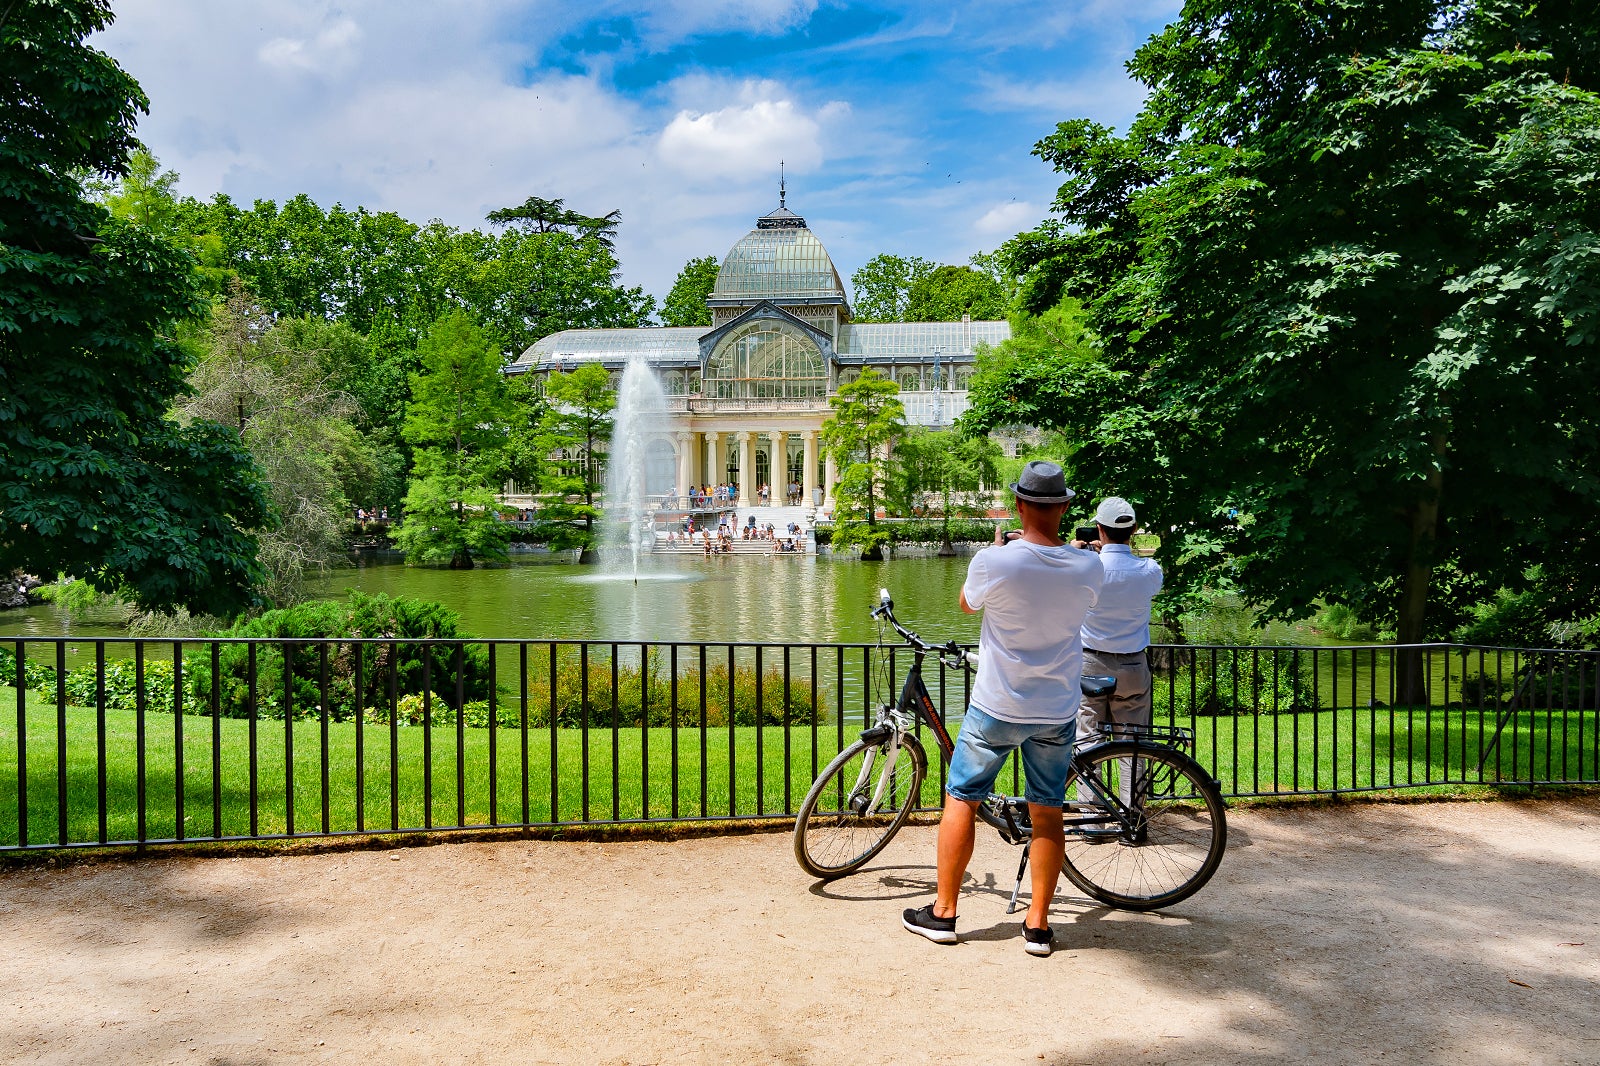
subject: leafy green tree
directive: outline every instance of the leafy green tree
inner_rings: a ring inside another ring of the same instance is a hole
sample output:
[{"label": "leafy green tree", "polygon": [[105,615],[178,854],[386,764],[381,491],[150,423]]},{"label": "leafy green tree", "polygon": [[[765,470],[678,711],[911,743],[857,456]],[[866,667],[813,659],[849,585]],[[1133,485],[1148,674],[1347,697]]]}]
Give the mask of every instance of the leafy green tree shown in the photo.
[{"label": "leafy green tree", "polygon": [[965,313],[976,320],[997,320],[1006,318],[1007,303],[1004,291],[994,278],[969,266],[938,266],[913,282],[908,293],[904,314],[904,322],[959,321]]},{"label": "leafy green tree", "polygon": [[935,270],[937,264],[916,256],[904,257],[891,254],[880,254],[869,260],[851,276],[853,296],[851,303],[852,318],[861,322],[906,322],[912,290],[917,283]]},{"label": "leafy green tree", "polygon": [[537,494],[546,466],[545,455],[541,450],[544,422],[549,410],[542,382],[534,374],[523,374],[507,378],[507,394],[512,411],[503,458],[502,478],[515,484],[520,492]]},{"label": "leafy green tree", "polygon": [[663,305],[661,316],[663,325],[684,327],[693,326],[711,326],[712,319],[707,300],[714,289],[720,266],[719,260],[712,255],[689,260],[679,272]]},{"label": "leafy green tree", "polygon": [[[306,576],[323,573],[343,559],[352,501],[372,502],[366,494],[395,473],[349,421],[356,405],[337,386],[325,347],[336,345],[348,328],[316,320],[283,320],[275,323],[236,283],[233,296],[216,308],[198,340],[203,352],[190,376],[191,394],[179,401],[174,412],[182,421],[208,421],[233,426],[262,474],[280,524],[259,534],[259,559],[262,565],[261,599],[274,606],[286,606],[303,599]],[[361,347],[358,338],[340,347]]]},{"label": "leafy green tree", "polygon": [[[1125,137],[1084,119],[1062,124],[1036,151],[1068,177],[1056,200],[1061,220],[1007,246],[1029,273],[1023,299],[1034,310],[1054,303],[1064,287],[1084,299],[1105,354],[1092,406],[1059,405],[1058,418],[1087,442],[1077,460],[1091,493],[1113,488],[1173,523],[1161,546],[1167,572],[1182,584],[1230,575],[1249,601],[1279,616],[1304,615],[1318,597],[1352,605],[1373,621],[1393,620],[1401,644],[1449,630],[1460,606],[1491,589],[1521,587],[1528,560],[1558,555],[1583,561],[1579,612],[1594,613],[1600,550],[1589,520],[1600,494],[1600,417],[1590,401],[1600,309],[1600,202],[1590,188],[1600,159],[1594,13],[1588,5],[1429,0],[1376,4],[1190,0],[1178,21],[1139,50],[1129,68],[1151,93]],[[1415,697],[1422,676],[1413,664],[1402,694]]]},{"label": "leafy green tree", "polygon": [[953,430],[935,431],[920,427],[910,427],[894,448],[894,466],[888,487],[897,509],[903,514],[926,514],[939,518],[942,532],[941,555],[954,554],[950,525],[952,519],[984,517],[993,501],[993,490],[998,484],[999,445],[986,435],[964,437]]},{"label": "leafy green tree", "polygon": [[822,447],[833,457],[840,471],[840,482],[833,493],[837,504],[833,544],[838,547],[861,546],[863,559],[881,559],[883,548],[891,539],[888,533],[876,524],[877,502],[883,497],[891,463],[888,450],[905,435],[904,408],[898,397],[899,386],[867,367],[858,378],[841,386],[829,402],[835,414],[821,426]]},{"label": "leafy green tree", "polygon": [[620,210],[613,210],[602,216],[587,216],[567,208],[563,199],[546,199],[531,195],[522,205],[493,210],[485,218],[493,224],[517,227],[533,233],[545,234],[565,232],[576,238],[595,240],[609,250],[614,251],[614,240],[621,218]]},{"label": "leafy green tree", "polygon": [[572,372],[551,372],[545,385],[546,408],[535,443],[544,465],[539,477],[541,494],[540,535],[553,548],[586,547],[594,542],[594,521],[600,512],[594,502],[596,493],[603,490],[605,466],[602,457],[610,442],[617,396],[608,372],[596,361],[577,366]]},{"label": "leafy green tree", "polygon": [[453,569],[472,569],[477,558],[504,559],[509,528],[499,520],[496,489],[511,411],[505,392],[498,344],[462,311],[451,311],[437,320],[418,348],[423,370],[412,380],[412,400],[405,423],[405,438],[415,446],[415,463],[402,521],[394,536],[409,562],[430,564],[447,563]]},{"label": "leafy green tree", "polygon": [[116,179],[127,173],[136,116],[149,105],[135,81],[83,39],[110,24],[106,0],[59,0],[8,6],[0,14],[0,574],[21,567],[40,574],[73,573],[105,592],[120,592],[146,608],[185,606],[204,613],[231,614],[252,603],[260,570],[252,531],[270,523],[261,483],[235,432],[207,421],[183,425],[168,416],[169,405],[184,393],[189,356],[173,337],[178,321],[202,315],[205,305],[190,255],[152,230],[121,220],[87,199],[81,174]]}]

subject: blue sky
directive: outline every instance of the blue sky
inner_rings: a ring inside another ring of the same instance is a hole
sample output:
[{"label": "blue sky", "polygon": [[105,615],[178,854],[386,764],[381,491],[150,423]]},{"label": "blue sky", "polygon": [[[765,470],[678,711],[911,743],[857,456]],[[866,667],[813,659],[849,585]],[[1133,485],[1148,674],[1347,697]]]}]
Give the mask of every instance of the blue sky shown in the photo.
[{"label": "blue sky", "polygon": [[1060,121],[1081,115],[1124,128],[1143,96],[1122,68],[1131,51],[1178,12],[1178,0],[1100,0],[933,2],[910,0],[661,0],[651,4],[534,0],[114,0],[115,24],[93,40],[141,82],[152,103],[139,135],[191,196],[225,192],[242,202],[307,193],[326,207],[337,201],[465,227],[482,226],[485,212],[535,196],[561,197],[583,213],[623,212],[618,249],[626,280],[662,297],[685,259],[723,253],[777,202],[778,163],[786,163],[790,207],[807,217],[845,277],[880,251],[959,263],[1044,218],[1058,181],[1030,149]]}]

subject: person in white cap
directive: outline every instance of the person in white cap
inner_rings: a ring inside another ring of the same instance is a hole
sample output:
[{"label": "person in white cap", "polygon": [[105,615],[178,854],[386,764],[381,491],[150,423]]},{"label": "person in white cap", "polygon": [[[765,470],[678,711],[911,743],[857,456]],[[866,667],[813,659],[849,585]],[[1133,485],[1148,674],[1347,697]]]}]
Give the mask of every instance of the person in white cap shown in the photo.
[{"label": "person in white cap", "polygon": [[902,912],[904,928],[938,943],[957,943],[956,917],[965,869],[973,852],[975,814],[1012,751],[1020,752],[1033,831],[1030,849],[1034,892],[1023,925],[1025,951],[1047,957],[1054,948],[1048,913],[1063,862],[1064,837],[1061,813],[1081,696],[1080,622],[1094,603],[1102,582],[1100,561],[1092,554],[1064,544],[1059,535],[1061,517],[1073,495],[1058,464],[1033,459],[1011,486],[1023,531],[996,530],[994,545],[974,555],[958,601],[964,612],[983,612],[978,670],[950,764],[936,850],[936,895],[934,903]]},{"label": "person in white cap", "polygon": [[1074,545],[1100,551],[1105,580],[1098,601],[1086,616],[1081,628],[1085,674],[1114,676],[1118,682],[1113,696],[1085,697],[1081,710],[1078,743],[1093,743],[1103,722],[1148,726],[1152,721],[1151,673],[1146,652],[1150,641],[1151,601],[1162,588],[1163,572],[1155,560],[1133,556],[1130,541],[1138,526],[1134,507],[1120,497],[1103,498],[1094,514],[1099,538],[1091,542],[1074,541]]}]

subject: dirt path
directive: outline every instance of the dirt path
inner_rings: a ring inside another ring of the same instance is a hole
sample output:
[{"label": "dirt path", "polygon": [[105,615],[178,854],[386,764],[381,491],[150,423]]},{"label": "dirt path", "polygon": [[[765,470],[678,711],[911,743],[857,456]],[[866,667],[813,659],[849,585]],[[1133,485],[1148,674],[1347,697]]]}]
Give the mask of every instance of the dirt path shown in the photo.
[{"label": "dirt path", "polygon": [[908,829],[868,872],[820,888],[797,870],[785,834],[636,843],[504,842],[267,858],[173,859],[1,872],[0,1061],[40,1063],[514,1062],[1055,1063],[1592,1063],[1600,1061],[1600,796],[1561,801],[1356,806],[1233,812],[1231,848],[1219,877],[1196,898],[1161,916],[1109,912],[1063,895],[1055,910],[1060,952],[1044,961],[1022,952],[1019,917],[1003,914],[1016,854],[990,834],[981,836],[962,910],[963,944],[940,948],[902,931],[898,912],[931,894],[932,829]]}]

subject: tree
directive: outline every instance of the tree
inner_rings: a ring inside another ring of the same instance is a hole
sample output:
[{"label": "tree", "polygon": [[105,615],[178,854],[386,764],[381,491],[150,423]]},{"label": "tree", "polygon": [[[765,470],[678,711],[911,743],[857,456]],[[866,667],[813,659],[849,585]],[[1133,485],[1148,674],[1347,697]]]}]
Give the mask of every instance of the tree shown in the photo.
[{"label": "tree", "polygon": [[1005,318],[1007,310],[1005,293],[995,279],[970,267],[945,265],[937,267],[914,281],[908,291],[903,321],[913,322],[959,321],[964,314],[975,320],[996,320]]},{"label": "tree", "polygon": [[986,435],[964,436],[954,431],[934,431],[919,427],[909,428],[895,447],[891,489],[902,513],[930,513],[941,519],[942,537],[940,555],[955,554],[950,532],[951,518],[986,516],[993,497],[993,489],[998,483],[999,445]]},{"label": "tree", "polygon": [[612,210],[602,217],[587,216],[567,208],[563,199],[546,199],[531,195],[522,205],[493,210],[485,218],[493,224],[518,227],[530,232],[542,234],[565,232],[577,238],[594,240],[609,250],[614,250],[614,240],[621,217],[620,210]]},{"label": "tree", "polygon": [[605,465],[600,457],[610,442],[617,398],[608,373],[597,361],[581,364],[570,372],[551,372],[545,386],[546,409],[537,438],[537,448],[545,463],[539,478],[542,500],[539,516],[541,537],[554,548],[587,547],[594,541],[593,523],[599,512],[594,503],[595,494],[603,489]]},{"label": "tree", "polygon": [[[1055,205],[1063,218],[1007,246],[1028,271],[1023,300],[1036,311],[1066,290],[1083,297],[1104,352],[1092,407],[1060,406],[1058,416],[1087,442],[1077,460],[1091,492],[1114,488],[1173,525],[1162,541],[1163,563],[1180,584],[1230,575],[1248,599],[1277,616],[1304,615],[1318,596],[1356,606],[1372,619],[1392,619],[1404,645],[1449,629],[1474,588],[1518,587],[1528,560],[1555,554],[1582,559],[1587,575],[1600,571],[1600,550],[1588,519],[1600,494],[1600,424],[1591,395],[1600,307],[1600,205],[1588,187],[1600,158],[1594,15],[1585,5],[1419,0],[1382,4],[1191,0],[1178,21],[1139,50],[1129,68],[1151,94],[1125,137],[1084,119],[1062,124],[1036,151],[1066,176]],[[1401,695],[1417,697],[1422,674],[1412,662]],[[1596,610],[1592,575],[1580,610]]]},{"label": "tree", "polygon": [[499,520],[496,487],[511,409],[506,398],[498,344],[460,310],[440,316],[418,347],[423,370],[412,379],[412,401],[405,423],[405,438],[415,446],[415,467],[405,502],[405,515],[394,537],[410,563],[447,563],[453,569],[472,569],[477,558],[504,559],[509,528]]},{"label": "tree", "polygon": [[360,348],[359,339],[347,340],[348,328],[316,320],[271,320],[236,281],[232,297],[216,308],[197,341],[203,352],[189,379],[193,393],[179,401],[174,411],[181,421],[209,421],[234,427],[263,476],[279,524],[258,534],[263,575],[258,590],[263,600],[274,607],[285,607],[302,599],[306,575],[324,572],[344,558],[352,497],[367,504],[395,472],[349,421],[357,406],[337,386],[328,368],[330,350]]},{"label": "tree", "polygon": [[720,261],[712,255],[689,260],[679,272],[662,308],[662,324],[666,326],[710,326],[713,321],[707,301],[715,286],[720,267]]},{"label": "tree", "polygon": [[861,546],[863,559],[881,559],[883,546],[889,542],[889,536],[876,522],[877,500],[882,496],[890,465],[887,450],[905,434],[904,407],[898,397],[898,386],[867,367],[857,379],[841,386],[829,400],[835,414],[821,426],[821,440],[825,451],[833,457],[840,470],[840,482],[833,493],[837,502],[834,544],[841,547]]},{"label": "tree", "polygon": [[0,574],[16,568],[78,575],[103,592],[119,592],[146,608],[188,607],[196,612],[229,615],[251,604],[260,572],[252,530],[270,523],[264,490],[236,433],[210,422],[180,423],[169,417],[169,406],[184,393],[189,356],[173,337],[178,321],[202,315],[205,305],[190,255],[155,232],[119,219],[87,199],[82,174],[114,179],[127,173],[136,116],[149,106],[136,82],[83,38],[110,24],[106,0],[59,0],[6,7],[0,14]]},{"label": "tree", "polygon": [[851,309],[854,320],[861,322],[906,322],[911,292],[916,283],[934,271],[937,264],[919,257],[905,257],[880,253],[851,275],[853,297]]}]

